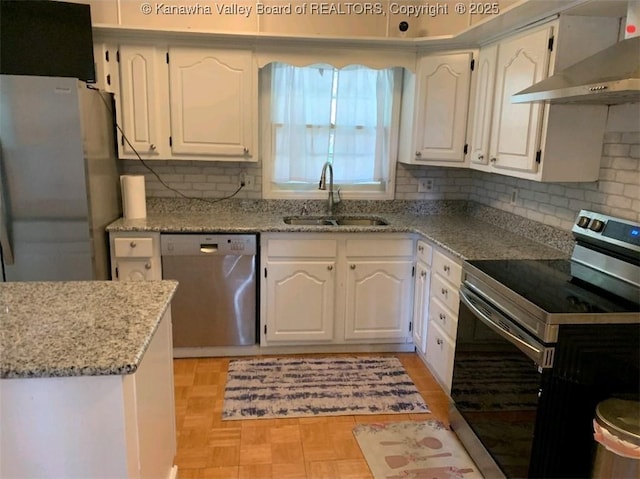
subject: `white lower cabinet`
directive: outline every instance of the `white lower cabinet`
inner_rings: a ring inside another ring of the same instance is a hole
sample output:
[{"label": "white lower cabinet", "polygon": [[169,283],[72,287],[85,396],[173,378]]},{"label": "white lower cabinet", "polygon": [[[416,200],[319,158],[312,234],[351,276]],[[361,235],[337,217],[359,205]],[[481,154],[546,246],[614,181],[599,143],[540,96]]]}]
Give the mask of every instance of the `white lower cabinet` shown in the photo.
[{"label": "white lower cabinet", "polygon": [[349,261],[349,268],[347,272],[346,294],[345,339],[392,339],[405,340],[408,333],[411,314],[412,274],[413,268],[412,261],[362,261]]},{"label": "white lower cabinet", "polygon": [[446,393],[450,395],[453,367],[453,362],[455,350],[455,339],[453,339],[447,334],[445,334],[435,322],[430,321],[428,326],[426,359],[431,372],[436,376]]},{"label": "white lower cabinet", "polygon": [[261,256],[262,260],[261,299],[261,345],[339,344],[358,343],[405,343],[409,337],[413,288],[413,239],[402,234],[376,235],[374,239],[365,234],[297,233],[273,233],[262,235]]},{"label": "white lower cabinet", "polygon": [[127,281],[152,280],[158,280],[162,279],[160,248],[160,233],[115,233],[111,232],[110,237],[111,267],[113,280]]},{"label": "white lower cabinet", "polygon": [[[414,299],[414,342],[421,356],[446,393],[450,393],[453,370],[453,363],[459,306],[459,291],[462,275],[461,261],[448,255],[445,251],[438,247],[433,246],[430,275],[430,283],[428,293],[424,293],[428,298],[421,298],[417,292]],[[420,328],[422,335],[417,338],[415,330]],[[418,255],[418,274],[420,274],[420,255]],[[416,277],[416,284],[420,281]],[[424,344],[424,351],[420,346]]]},{"label": "white lower cabinet", "polygon": [[413,342],[417,349],[419,355],[425,357],[427,345],[427,330],[430,306],[429,301],[431,270],[432,247],[423,241],[418,240],[416,250],[416,266],[414,282],[414,306],[412,326],[412,334]]},{"label": "white lower cabinet", "polygon": [[265,335],[268,341],[331,341],[333,337],[333,328],[335,285],[335,261],[311,260],[301,261],[268,261],[265,267],[267,274],[265,291],[267,310]]}]

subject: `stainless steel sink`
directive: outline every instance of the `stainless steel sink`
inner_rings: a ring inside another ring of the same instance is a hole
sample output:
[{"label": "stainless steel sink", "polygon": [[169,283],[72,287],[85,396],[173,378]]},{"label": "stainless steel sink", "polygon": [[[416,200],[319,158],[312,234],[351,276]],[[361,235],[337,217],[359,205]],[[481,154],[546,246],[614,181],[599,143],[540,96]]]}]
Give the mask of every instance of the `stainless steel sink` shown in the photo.
[{"label": "stainless steel sink", "polygon": [[382,218],[370,216],[341,216],[329,217],[307,216],[293,216],[289,217],[284,217],[283,220],[286,224],[295,225],[329,226],[381,226],[388,225],[388,222]]}]

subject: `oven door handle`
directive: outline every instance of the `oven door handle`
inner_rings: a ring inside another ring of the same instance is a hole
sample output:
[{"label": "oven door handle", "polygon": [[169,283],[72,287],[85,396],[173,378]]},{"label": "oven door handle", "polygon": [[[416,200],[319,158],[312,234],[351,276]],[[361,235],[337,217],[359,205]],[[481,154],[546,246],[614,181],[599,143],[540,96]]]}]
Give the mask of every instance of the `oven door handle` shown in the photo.
[{"label": "oven door handle", "polygon": [[[474,315],[492,330],[510,342],[542,368],[551,368],[553,363],[554,349],[546,347],[527,334],[522,330],[513,324],[513,321],[509,319],[481,298],[463,286],[460,291],[460,301],[471,310]],[[478,307],[477,303],[481,304],[482,308],[491,314],[489,315]],[[509,329],[515,329],[519,334],[517,335],[513,334]],[[495,315],[498,319],[498,322],[491,317]]]}]

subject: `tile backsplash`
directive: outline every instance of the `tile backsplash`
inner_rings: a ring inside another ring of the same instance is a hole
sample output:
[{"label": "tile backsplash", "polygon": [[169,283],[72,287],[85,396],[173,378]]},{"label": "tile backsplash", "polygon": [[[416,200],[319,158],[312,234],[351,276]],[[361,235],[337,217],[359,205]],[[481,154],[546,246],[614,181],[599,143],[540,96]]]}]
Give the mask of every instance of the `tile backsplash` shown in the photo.
[{"label": "tile backsplash", "polygon": [[[579,209],[588,209],[640,222],[640,131],[607,131],[605,136],[599,181],[587,183],[542,183],[462,168],[429,167],[398,164],[396,175],[396,200],[468,200],[564,230],[570,230]],[[260,199],[262,194],[262,163],[175,161],[154,161],[148,163],[170,187],[178,189],[187,196],[216,198],[232,194],[239,187],[239,177],[242,172],[249,183],[235,197],[241,199]],[[137,161],[126,160],[121,163],[123,174],[144,174],[146,178],[147,197],[178,197],[178,194],[165,188],[156,177]],[[418,192],[419,180],[423,178],[433,179],[432,191]],[[620,128],[615,120],[611,125]]]}]

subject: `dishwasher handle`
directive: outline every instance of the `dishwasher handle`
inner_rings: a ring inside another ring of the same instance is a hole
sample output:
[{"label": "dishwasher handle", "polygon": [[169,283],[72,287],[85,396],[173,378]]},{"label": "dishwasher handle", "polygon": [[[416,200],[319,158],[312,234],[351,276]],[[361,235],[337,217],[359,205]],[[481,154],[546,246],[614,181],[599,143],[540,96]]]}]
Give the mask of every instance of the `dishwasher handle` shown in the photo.
[{"label": "dishwasher handle", "polygon": [[209,244],[203,243],[201,244],[200,245],[200,252],[206,254],[213,254],[217,252],[218,250],[218,244]]}]

